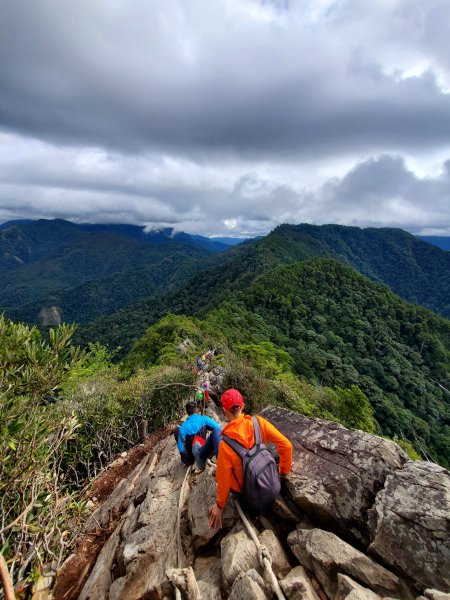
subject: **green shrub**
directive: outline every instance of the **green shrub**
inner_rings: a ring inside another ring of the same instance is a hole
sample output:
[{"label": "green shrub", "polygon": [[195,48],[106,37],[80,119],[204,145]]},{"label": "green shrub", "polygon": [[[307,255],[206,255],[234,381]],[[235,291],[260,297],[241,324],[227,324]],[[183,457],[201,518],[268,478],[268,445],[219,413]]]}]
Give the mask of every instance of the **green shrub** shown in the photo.
[{"label": "green shrub", "polygon": [[49,341],[44,340],[36,328],[13,323],[0,316],[0,508],[2,516],[0,527],[1,549],[7,560],[14,559],[18,567],[24,561],[30,548],[34,548],[33,561],[42,561],[50,556],[59,545],[60,525],[67,522],[69,509],[64,499],[62,480],[61,462],[66,444],[72,439],[78,426],[76,419],[69,412],[62,418],[56,418],[55,394],[72,368],[80,362],[82,355],[69,344],[74,328],[64,326],[57,330],[49,330]]},{"label": "green shrub", "polygon": [[72,481],[80,485],[82,481],[93,476],[120,452],[136,444],[139,440],[139,424],[145,418],[148,422],[149,431],[154,431],[162,427],[180,415],[186,402],[193,395],[195,376],[190,370],[168,366],[158,366],[140,371],[126,380],[120,381],[114,369],[80,380],[79,384],[60,407],[63,414],[75,414],[80,424],[76,438],[68,445],[64,459],[64,463]]}]

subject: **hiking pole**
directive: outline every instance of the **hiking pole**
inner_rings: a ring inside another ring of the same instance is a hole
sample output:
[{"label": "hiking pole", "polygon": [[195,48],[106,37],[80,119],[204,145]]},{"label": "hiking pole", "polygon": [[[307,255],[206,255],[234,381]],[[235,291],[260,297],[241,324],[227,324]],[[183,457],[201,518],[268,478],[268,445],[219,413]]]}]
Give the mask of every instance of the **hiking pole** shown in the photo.
[{"label": "hiking pole", "polygon": [[258,558],[261,565],[266,571],[274,592],[279,600],[287,600],[279,585],[278,581],[272,568],[272,563],[270,555],[267,549],[261,544],[252,527],[241,507],[239,502],[236,498],[234,502],[240,516],[251,538],[257,547],[258,553]]}]

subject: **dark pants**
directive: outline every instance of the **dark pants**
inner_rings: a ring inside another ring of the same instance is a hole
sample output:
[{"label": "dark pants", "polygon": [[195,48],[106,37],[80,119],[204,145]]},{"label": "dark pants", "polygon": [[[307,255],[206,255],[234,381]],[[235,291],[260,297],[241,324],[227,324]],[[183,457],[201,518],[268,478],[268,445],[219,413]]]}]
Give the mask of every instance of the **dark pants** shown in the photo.
[{"label": "dark pants", "polygon": [[[207,438],[199,454],[201,459],[205,461],[214,454],[217,458],[219,444],[221,437],[219,429],[213,429]],[[192,440],[194,436],[187,436],[186,443],[186,450],[180,454],[182,462],[187,465],[193,464],[195,460],[192,454]],[[174,431],[174,436],[177,443],[178,441],[179,431],[179,427],[176,427]],[[204,437],[207,433],[202,430],[198,432],[198,436]]]},{"label": "dark pants", "polygon": [[214,454],[217,458],[218,452],[219,444],[221,440],[220,429],[213,429],[207,438],[205,443],[200,451],[199,455],[201,459],[205,461],[209,458]]}]

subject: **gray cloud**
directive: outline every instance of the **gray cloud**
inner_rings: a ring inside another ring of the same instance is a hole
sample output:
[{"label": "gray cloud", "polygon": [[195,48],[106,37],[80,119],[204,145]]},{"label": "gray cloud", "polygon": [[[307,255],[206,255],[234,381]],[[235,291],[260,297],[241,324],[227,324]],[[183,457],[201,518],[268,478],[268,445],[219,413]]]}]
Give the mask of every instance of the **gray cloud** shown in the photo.
[{"label": "gray cloud", "polygon": [[[218,3],[213,12],[204,1],[193,2],[188,9],[183,1],[117,3],[80,1],[72,5],[51,0],[40,2],[9,0],[4,8],[0,35],[1,71],[0,115],[3,127],[59,142],[109,146],[125,151],[230,152],[255,157],[271,157],[275,155],[328,155],[336,152],[396,149],[448,143],[450,132],[450,96],[442,92],[431,67],[420,76],[404,79],[382,72],[385,65],[376,63],[376,48],[361,48],[359,39],[338,42],[331,28],[341,23],[344,34],[355,22],[353,3],[336,4],[331,14],[312,26],[298,20],[303,2],[276,22],[253,19],[230,3]],[[436,44],[433,34],[444,8],[442,2],[430,0],[419,13],[428,17],[422,32],[416,32],[417,44],[433,49]],[[408,16],[397,10],[397,19],[408,24]],[[372,17],[369,9],[365,23]]]},{"label": "gray cloud", "polygon": [[119,156],[105,157],[94,153],[89,159],[74,163],[69,152],[65,161],[57,162],[53,156],[43,153],[38,162],[35,158],[34,171],[25,160],[22,182],[18,176],[23,171],[20,162],[0,167],[0,177],[4,182],[0,187],[0,220],[30,215],[48,218],[54,216],[76,221],[123,222],[168,225],[190,232],[217,234],[229,232],[257,235],[266,233],[278,224],[285,222],[337,223],[364,226],[400,226],[412,232],[431,231],[450,235],[448,220],[448,199],[450,195],[450,160],[443,164],[440,173],[433,177],[418,177],[400,156],[385,155],[360,162],[342,176],[329,178],[319,187],[295,186],[286,179],[262,176],[258,171],[240,174],[238,169],[210,169],[208,173],[196,163],[151,163]]},{"label": "gray cloud", "polygon": [[447,179],[436,170],[450,154],[450,46],[447,35],[450,24],[449,0],[382,0],[362,5],[358,0],[221,0],[217,1],[147,0],[62,3],[55,0],[4,0],[0,30],[0,219],[15,216],[63,216],[76,220],[166,223],[208,233],[229,231],[263,233],[281,221],[305,221],[395,225],[413,228],[450,228]]}]

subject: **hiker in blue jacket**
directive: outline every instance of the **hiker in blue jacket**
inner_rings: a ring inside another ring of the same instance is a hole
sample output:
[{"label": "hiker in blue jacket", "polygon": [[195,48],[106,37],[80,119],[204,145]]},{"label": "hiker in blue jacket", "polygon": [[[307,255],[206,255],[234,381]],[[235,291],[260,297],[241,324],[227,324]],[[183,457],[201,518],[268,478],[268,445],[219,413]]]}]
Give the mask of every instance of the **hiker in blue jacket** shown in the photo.
[{"label": "hiker in blue jacket", "polygon": [[[185,465],[189,465],[195,462],[200,469],[204,469],[206,460],[213,452],[217,457],[220,438],[221,426],[216,421],[209,417],[198,414],[197,410],[197,406],[195,402],[189,401],[185,407],[188,417],[174,432],[175,437],[182,461]],[[208,430],[211,432],[207,439]]]}]

